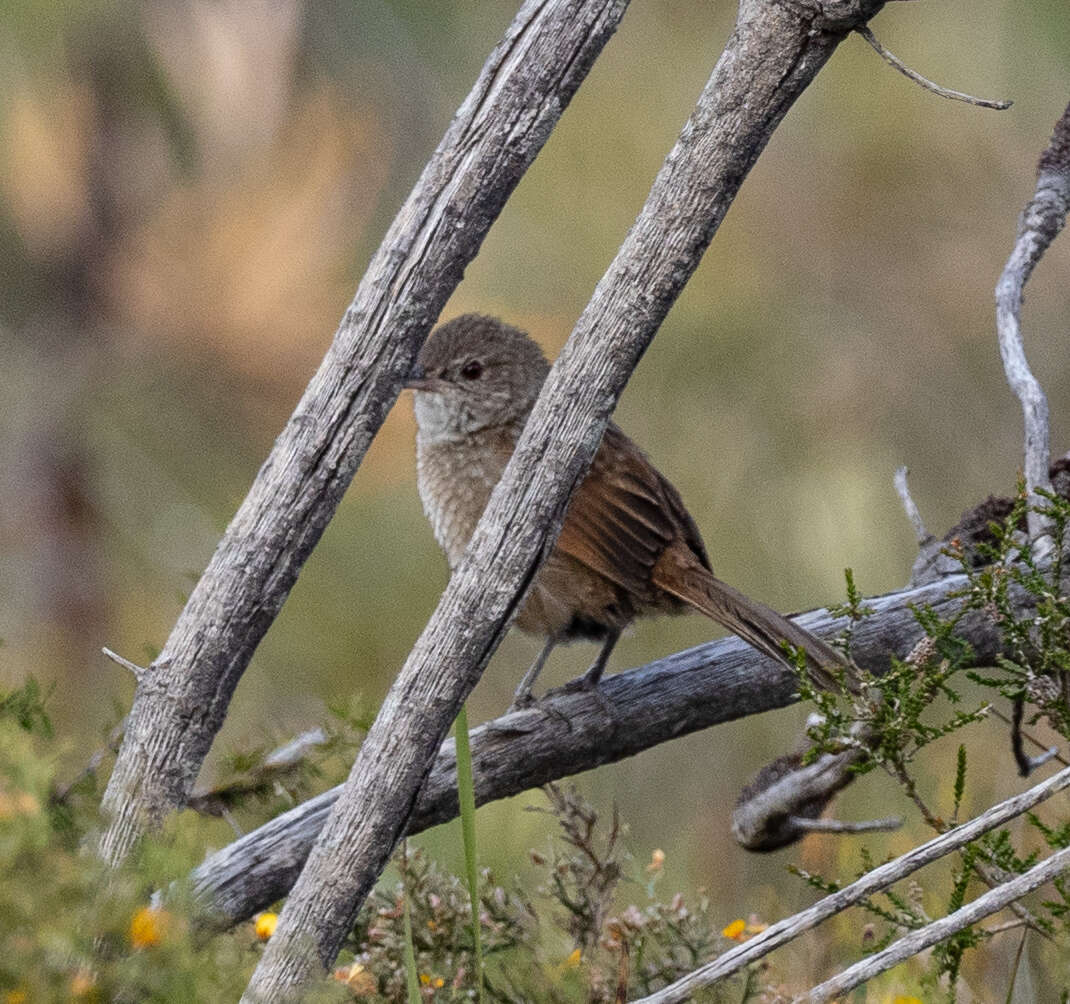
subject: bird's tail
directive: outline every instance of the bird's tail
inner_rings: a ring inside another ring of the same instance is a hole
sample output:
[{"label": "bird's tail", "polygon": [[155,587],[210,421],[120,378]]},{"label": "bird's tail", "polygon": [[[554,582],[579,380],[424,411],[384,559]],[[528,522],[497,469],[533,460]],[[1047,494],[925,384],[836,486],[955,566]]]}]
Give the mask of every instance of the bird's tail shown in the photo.
[{"label": "bird's tail", "polygon": [[783,647],[784,643],[805,652],[811,680],[824,689],[839,690],[843,681],[852,687],[854,674],[842,671],[851,665],[842,652],[764,604],[752,599],[715,577],[687,550],[669,547],[654,568],[653,580],[656,585],[730,630],[759,651],[794,669],[794,665]]}]

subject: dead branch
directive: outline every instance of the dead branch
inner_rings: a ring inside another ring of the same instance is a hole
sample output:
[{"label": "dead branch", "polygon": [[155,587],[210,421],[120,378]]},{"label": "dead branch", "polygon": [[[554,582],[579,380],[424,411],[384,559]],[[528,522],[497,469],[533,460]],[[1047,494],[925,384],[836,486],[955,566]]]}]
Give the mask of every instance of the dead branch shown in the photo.
[{"label": "dead branch", "polygon": [[[712,642],[605,679],[597,692],[553,690],[534,709],[508,714],[471,731],[476,804],[492,801],[631,756],[660,743],[724,722],[790,704],[797,699],[795,678],[781,667],[734,637]],[[339,787],[309,800],[210,856],[192,875],[194,889],[211,926],[225,926],[243,920],[288,893],[340,791]],[[852,651],[856,662],[877,675],[885,669],[892,655],[906,657],[924,635],[912,612],[916,606],[930,607],[943,619],[959,612],[965,575],[866,600],[875,613],[853,627]],[[453,740],[444,741],[405,829],[409,835],[453,818],[458,814]],[[783,832],[785,819],[808,814],[802,808],[823,794],[801,785],[785,790],[779,804],[770,794],[745,810],[751,842],[759,846]],[[961,631],[973,647],[979,664],[991,664],[998,652],[998,634],[984,616],[970,614],[961,623]],[[846,621],[820,609],[798,617],[799,623],[820,636],[830,639],[846,627]],[[1023,615],[1029,607],[1027,593],[1016,593]]]},{"label": "dead branch", "polygon": [[[1070,204],[1070,108],[1069,104],[1055,127],[1050,143],[1038,161],[1036,193],[1020,215],[1016,242],[996,287],[996,316],[999,345],[1007,380],[1021,404],[1025,428],[1024,446],[1026,487],[1034,506],[1041,502],[1037,489],[1050,490],[1049,470],[1050,456],[1048,403],[1043,390],[1028,366],[1020,328],[1020,316],[1025,286],[1036,264],[1063,227]],[[1042,541],[1050,532],[1050,521],[1040,513],[1030,510],[1028,521],[1030,538],[1040,550],[1037,556],[1041,558],[1046,549]]]},{"label": "dead branch", "polygon": [[228,528],[160,654],[139,681],[124,741],[102,804],[111,821],[99,844],[100,853],[113,864],[124,858],[143,831],[186,803],[209,747],[222,724],[237,683],[331,517],[407,376],[419,347],[521,176],[535,157],[622,16],[628,0],[528,0],[492,54],[375,255],[325,357]]},{"label": "dead branch", "polygon": [[443,737],[502,636],[540,562],[554,542],[571,490],[585,473],[626,380],[699,261],[748,172],[786,112],[847,35],[881,8],[879,0],[788,5],[743,0],[735,29],[693,113],[659,173],[647,201],[552,370],[514,454],[437,609],[382,706],[341,794],[288,900],[277,928],[246,991],[246,1001],[281,1000],[331,963],[354,917],[403,832]]}]

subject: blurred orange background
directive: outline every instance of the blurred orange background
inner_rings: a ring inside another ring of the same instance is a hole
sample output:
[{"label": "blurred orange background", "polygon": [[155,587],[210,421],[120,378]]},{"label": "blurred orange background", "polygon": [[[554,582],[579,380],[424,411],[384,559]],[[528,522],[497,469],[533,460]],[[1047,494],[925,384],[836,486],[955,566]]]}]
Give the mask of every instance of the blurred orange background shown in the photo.
[{"label": "blurred orange background", "polygon": [[[33,675],[56,684],[50,707],[78,764],[130,703],[133,682],[98,653],[104,644],[141,663],[151,659],[327,345],[371,254],[516,7],[514,3],[230,0],[8,0],[0,49],[0,343],[5,367],[0,393],[0,689]],[[840,601],[845,566],[871,595],[905,585],[916,547],[891,484],[895,467],[909,464],[914,495],[931,530],[941,533],[972,503],[1011,490],[1022,459],[1020,407],[1005,385],[995,339],[992,291],[1035,181],[1034,164],[1069,96],[1070,17],[1063,3],[984,0],[971,4],[891,4],[872,24],[878,38],[916,69],[950,87],[1016,101],[1005,113],[978,109],[929,95],[883,64],[860,38],[849,38],[780,128],[622,398],[617,418],[677,484],[704,534],[718,575],[785,611]],[[474,310],[499,314],[529,329],[552,355],[559,349],[630,224],[731,29],[734,5],[638,0],[491,233],[443,316]],[[403,397],[382,430],[339,512],[245,676],[214,752],[283,740],[355,694],[374,709],[432,610],[447,574],[415,495],[412,407]],[[726,819],[743,782],[793,741],[806,712],[797,707],[682,740],[579,780],[598,805],[619,804],[638,859],[663,846],[669,884],[707,887],[727,921],[755,910],[773,920],[813,895],[783,870],[789,860],[848,874],[860,866],[855,843],[811,836],[801,849],[758,859],[734,847]],[[1070,243],[1064,237],[1035,271],[1023,320],[1030,360],[1050,398],[1055,453],[1070,447],[1070,367],[1064,365]],[[545,840],[546,818],[520,812],[534,794],[481,810],[484,858],[506,874],[523,871],[522,849]],[[640,624],[613,656],[620,669],[710,638],[709,623],[692,617]],[[473,723],[502,711],[537,642],[509,636],[469,704]],[[974,809],[1018,787],[996,723],[973,729],[970,740],[992,765],[967,793]],[[848,818],[911,811],[889,780],[872,775],[843,796],[836,810]],[[593,650],[577,647],[555,654],[544,682],[558,684],[585,668]],[[948,747],[934,750],[923,778],[935,803],[949,796]],[[866,837],[876,857],[924,839],[914,823],[899,835]],[[794,964],[820,977],[830,962],[815,950]],[[426,843],[456,866],[458,845],[430,834]]]}]

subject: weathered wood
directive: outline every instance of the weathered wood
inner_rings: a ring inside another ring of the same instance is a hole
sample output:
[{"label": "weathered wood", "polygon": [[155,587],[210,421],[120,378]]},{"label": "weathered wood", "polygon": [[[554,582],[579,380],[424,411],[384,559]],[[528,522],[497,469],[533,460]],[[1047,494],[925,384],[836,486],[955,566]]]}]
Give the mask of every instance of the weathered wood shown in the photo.
[{"label": "weathered wood", "polygon": [[[549,692],[535,709],[508,714],[471,730],[476,802],[480,805],[640,753],[658,744],[712,726],[787,705],[797,700],[793,675],[735,637],[707,643],[604,679],[597,694],[563,689]],[[289,892],[341,789],[340,785],[293,808],[207,858],[192,874],[192,885],[207,924],[221,928],[250,917]],[[926,604],[945,619],[959,611],[965,576],[955,576],[938,583],[865,600],[875,613],[855,626],[852,648],[856,663],[877,673],[887,667],[890,655],[905,656],[923,636],[911,608]],[[457,813],[454,744],[443,741],[405,830],[410,835],[454,818]],[[965,617],[960,630],[974,648],[979,664],[991,663],[998,637],[983,617]],[[847,621],[820,610],[801,615],[798,623],[826,639],[843,630]],[[749,827],[755,831],[762,825],[756,805],[749,811]]]},{"label": "weathered wood", "polygon": [[1070,205],[1070,108],[1069,104],[1054,129],[1052,139],[1040,158],[1034,195],[1020,215],[1015,243],[996,287],[996,316],[999,347],[1007,380],[1021,404],[1024,426],[1024,474],[1032,508],[1028,515],[1029,534],[1039,550],[1035,557],[1043,557],[1051,547],[1050,539],[1044,544],[1042,539],[1051,531],[1051,520],[1034,508],[1044,503],[1037,490],[1051,491],[1049,476],[1050,451],[1049,408],[1045,393],[1029,367],[1020,328],[1020,315],[1024,297],[1024,288],[1035,266],[1064,225]]},{"label": "weathered wood", "polygon": [[441,601],[391,689],[359,753],[353,771],[316,842],[246,992],[245,1001],[281,1001],[331,963],[360,906],[404,831],[445,733],[503,635],[543,557],[553,545],[570,493],[587,469],[620,392],[663,319],[698,264],[742,182],[782,118],[849,32],[881,9],[879,0],[789,3],[743,0],[736,27],[695,109],[663,165],[642,210],[552,370],[514,454]]},{"label": "weathered wood", "polygon": [[110,823],[99,844],[101,854],[112,863],[122,860],[143,831],[186,802],[209,747],[222,724],[239,679],[331,517],[397,394],[427,333],[513,189],[534,158],[623,15],[628,0],[528,0],[497,46],[372,260],[328,352],[238,510],[157,659],[139,679],[125,738],[102,804]]}]

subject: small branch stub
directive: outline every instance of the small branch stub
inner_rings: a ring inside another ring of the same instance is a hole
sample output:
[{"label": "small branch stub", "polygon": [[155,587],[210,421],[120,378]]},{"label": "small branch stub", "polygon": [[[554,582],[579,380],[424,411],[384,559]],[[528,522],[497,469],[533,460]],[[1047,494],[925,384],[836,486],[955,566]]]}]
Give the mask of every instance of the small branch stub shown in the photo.
[{"label": "small branch stub", "polygon": [[136,680],[140,682],[148,673],[148,669],[140,666],[123,657],[106,647],[102,647],[102,653],[110,660],[121,667],[131,672],[134,676]]}]

